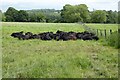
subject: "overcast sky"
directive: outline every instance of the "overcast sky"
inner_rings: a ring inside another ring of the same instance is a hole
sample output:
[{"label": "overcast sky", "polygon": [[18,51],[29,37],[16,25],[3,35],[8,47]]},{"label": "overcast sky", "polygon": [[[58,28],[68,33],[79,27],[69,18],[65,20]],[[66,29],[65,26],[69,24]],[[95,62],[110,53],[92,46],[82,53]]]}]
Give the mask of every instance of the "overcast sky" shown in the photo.
[{"label": "overcast sky", "polygon": [[56,9],[60,9],[58,10],[62,9],[65,4],[69,4],[73,5],[80,4],[86,4],[88,6],[89,10],[93,10],[93,8],[97,10],[111,10],[115,11],[113,10],[118,10],[118,3],[120,0],[0,0],[0,6],[2,9],[2,11],[6,11],[8,8],[9,7],[13,7],[19,10],[23,10],[38,9],[46,9],[44,8],[49,9],[54,9],[52,8]]}]

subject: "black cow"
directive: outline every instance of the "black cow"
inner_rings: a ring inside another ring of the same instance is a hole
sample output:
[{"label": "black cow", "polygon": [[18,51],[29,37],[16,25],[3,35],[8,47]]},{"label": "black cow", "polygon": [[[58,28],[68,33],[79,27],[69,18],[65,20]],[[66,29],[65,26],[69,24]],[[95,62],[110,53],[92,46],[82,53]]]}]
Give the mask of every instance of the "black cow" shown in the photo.
[{"label": "black cow", "polygon": [[99,40],[99,38],[95,35],[91,37],[95,40]]},{"label": "black cow", "polygon": [[19,32],[13,33],[10,35],[15,38],[18,38],[22,36],[23,35],[23,31]]},{"label": "black cow", "polygon": [[80,33],[80,32],[76,34],[77,39],[82,39],[83,33]]},{"label": "black cow", "polygon": [[39,34],[42,40],[52,40],[54,36],[53,37],[53,32],[44,32],[46,33],[41,33]]},{"label": "black cow", "polygon": [[41,36],[38,34],[33,34],[31,37],[31,39],[41,39]]},{"label": "black cow", "polygon": [[82,39],[85,40],[92,40],[92,36],[89,35],[91,34],[86,34],[82,36]]},{"label": "black cow", "polygon": [[66,41],[71,40],[81,39],[86,40],[99,40],[99,38],[94,34],[87,31],[82,32],[78,32],[78,33],[72,31],[68,32],[66,32],[58,30],[55,34],[52,32],[47,32],[36,34],[30,33],[32,32],[28,32],[24,34],[23,35],[23,31],[14,33],[11,34],[12,37],[24,40],[33,39],[49,40],[53,40],[52,39],[59,41],[60,40]]}]

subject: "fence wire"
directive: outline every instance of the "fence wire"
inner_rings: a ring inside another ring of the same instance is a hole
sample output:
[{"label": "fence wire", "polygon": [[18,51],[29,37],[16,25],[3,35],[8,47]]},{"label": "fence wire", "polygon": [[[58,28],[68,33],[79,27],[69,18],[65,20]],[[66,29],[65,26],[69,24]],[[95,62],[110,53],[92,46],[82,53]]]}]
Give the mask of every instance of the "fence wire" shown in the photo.
[{"label": "fence wire", "polygon": [[106,38],[110,35],[112,34],[112,30],[111,29],[109,30],[103,29],[105,30],[101,29],[97,29],[91,28],[88,26],[84,24],[86,23],[79,22],[77,23],[83,26],[81,27],[83,27],[85,31],[87,31],[91,33],[94,33],[96,36]]}]

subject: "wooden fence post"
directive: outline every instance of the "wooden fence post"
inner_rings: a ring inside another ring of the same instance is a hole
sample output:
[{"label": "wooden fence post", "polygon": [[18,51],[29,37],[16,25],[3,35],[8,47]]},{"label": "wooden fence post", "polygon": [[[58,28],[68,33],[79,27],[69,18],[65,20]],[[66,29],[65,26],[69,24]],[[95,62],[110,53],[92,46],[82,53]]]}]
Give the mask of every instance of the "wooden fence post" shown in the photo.
[{"label": "wooden fence post", "polygon": [[102,37],[102,30],[100,30],[100,34]]},{"label": "wooden fence post", "polygon": [[112,34],[112,30],[110,28],[110,34]]},{"label": "wooden fence post", "polygon": [[106,29],[104,31],[105,37],[105,39],[107,35],[106,34]]},{"label": "wooden fence post", "polygon": [[97,37],[99,35],[98,28],[97,30]]}]

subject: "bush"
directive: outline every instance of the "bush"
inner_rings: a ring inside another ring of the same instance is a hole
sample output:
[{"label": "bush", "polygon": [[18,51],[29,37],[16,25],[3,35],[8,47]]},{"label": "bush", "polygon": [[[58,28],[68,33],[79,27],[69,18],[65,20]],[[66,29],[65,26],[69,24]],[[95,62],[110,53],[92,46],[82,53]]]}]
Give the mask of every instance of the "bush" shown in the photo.
[{"label": "bush", "polygon": [[120,41],[119,43],[120,39],[120,33],[117,32],[119,31],[116,31],[114,32],[109,36],[107,40],[107,44],[116,48],[120,48]]}]

